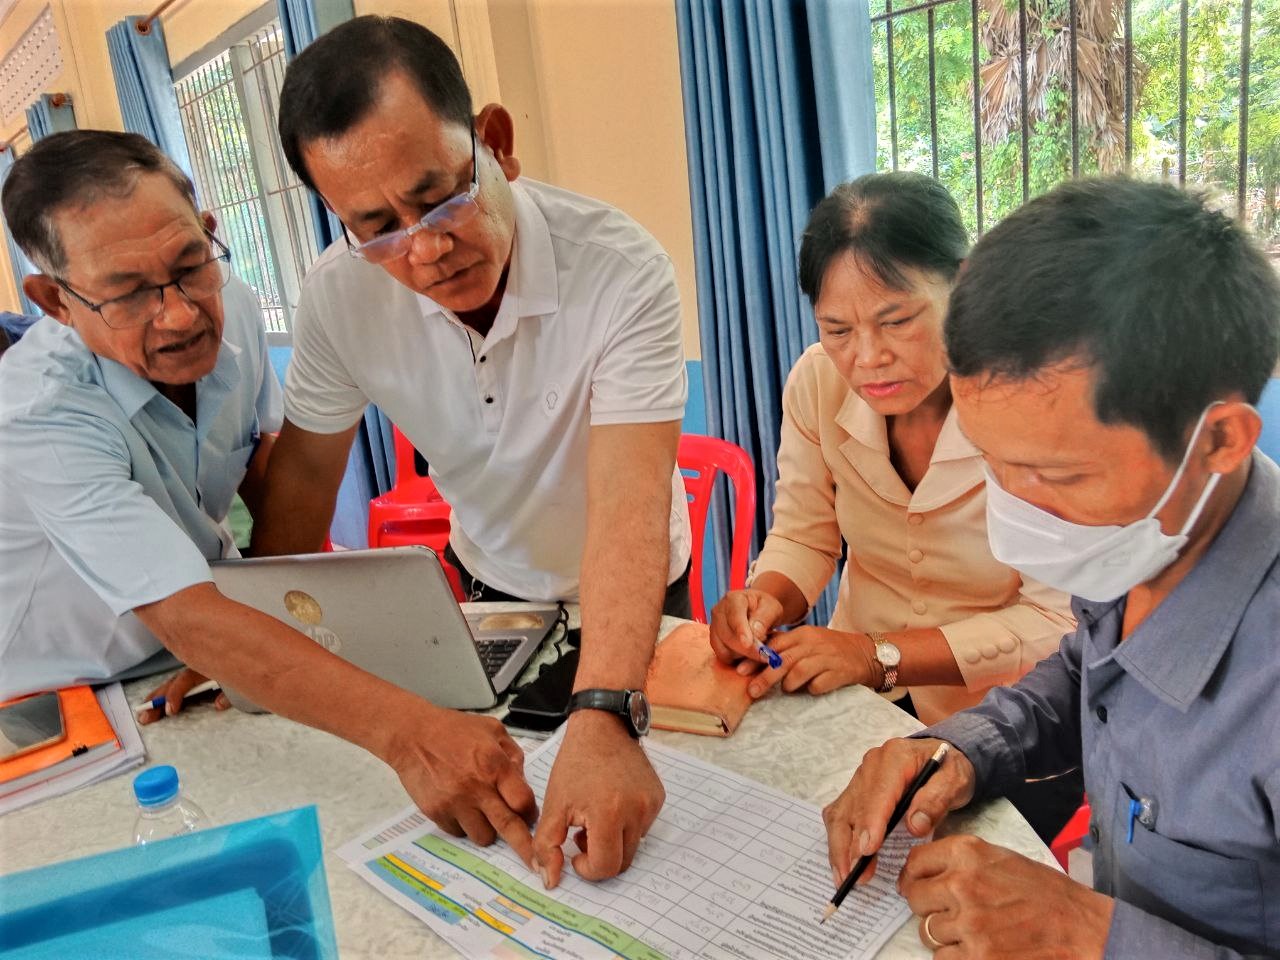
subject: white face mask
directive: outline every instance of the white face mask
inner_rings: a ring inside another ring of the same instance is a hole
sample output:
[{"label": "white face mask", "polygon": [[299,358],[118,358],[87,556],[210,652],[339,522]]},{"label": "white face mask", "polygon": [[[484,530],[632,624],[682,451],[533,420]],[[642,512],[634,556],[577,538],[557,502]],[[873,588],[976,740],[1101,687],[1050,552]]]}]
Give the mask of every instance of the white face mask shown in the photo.
[{"label": "white face mask", "polygon": [[1087,526],[1063,520],[1005,491],[984,465],[987,481],[987,518],[989,543],[996,559],[1032,579],[1087,600],[1109,603],[1156,576],[1176,559],[1222,475],[1213,474],[1179,534],[1165,535],[1156,516],[1177,487],[1210,406],[1202,413],[1182,461],[1162,496],[1145,518],[1127,525]]}]

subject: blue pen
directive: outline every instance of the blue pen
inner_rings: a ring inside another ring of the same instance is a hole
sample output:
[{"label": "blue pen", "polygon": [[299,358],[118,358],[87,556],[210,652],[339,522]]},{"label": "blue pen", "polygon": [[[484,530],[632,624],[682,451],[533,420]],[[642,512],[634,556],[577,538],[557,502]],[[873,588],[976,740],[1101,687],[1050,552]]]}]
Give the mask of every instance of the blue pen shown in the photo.
[{"label": "blue pen", "polygon": [[[184,700],[207,692],[220,689],[220,683],[215,680],[206,680],[190,689],[184,696]],[[136,711],[151,709],[158,709],[163,710],[168,700],[165,696],[161,695],[142,702],[135,707]]]},{"label": "blue pen", "polygon": [[767,659],[769,667],[775,669],[780,668],[783,662],[781,656],[774,650],[766,644],[762,642],[757,645],[757,651]]}]

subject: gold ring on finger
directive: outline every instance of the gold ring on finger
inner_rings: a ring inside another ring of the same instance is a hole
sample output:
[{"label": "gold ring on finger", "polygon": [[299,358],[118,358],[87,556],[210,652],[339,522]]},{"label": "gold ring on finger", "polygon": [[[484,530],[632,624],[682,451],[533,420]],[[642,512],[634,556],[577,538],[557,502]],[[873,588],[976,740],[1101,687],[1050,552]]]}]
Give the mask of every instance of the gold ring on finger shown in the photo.
[{"label": "gold ring on finger", "polygon": [[930,913],[925,917],[922,928],[924,941],[929,948],[936,951],[946,945],[938,940],[932,933],[930,926],[931,921],[937,913]]}]

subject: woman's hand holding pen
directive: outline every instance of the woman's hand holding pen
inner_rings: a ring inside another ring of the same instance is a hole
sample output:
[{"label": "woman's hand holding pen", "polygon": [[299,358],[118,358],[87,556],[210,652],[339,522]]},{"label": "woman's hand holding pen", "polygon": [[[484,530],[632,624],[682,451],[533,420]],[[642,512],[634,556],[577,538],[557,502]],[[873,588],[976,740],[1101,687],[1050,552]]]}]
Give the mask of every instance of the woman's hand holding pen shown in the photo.
[{"label": "woman's hand holding pen", "polygon": [[777,684],[786,692],[794,692],[804,689],[815,695],[825,694],[845,686],[860,685],[876,688],[883,682],[883,669],[874,657],[874,644],[866,634],[838,631],[823,627],[805,626],[773,634],[768,645],[781,657],[782,665],[774,669],[762,670],[748,688],[752,698],[762,697]]},{"label": "woman's hand holding pen", "polygon": [[[836,886],[849,873],[856,857],[877,851],[883,842],[888,821],[895,806],[914,778],[942,741],[934,739],[893,739],[867,753],[846,789],[822,811],[828,835],[829,858]],[[923,837],[934,829],[947,813],[968,803],[974,793],[974,768],[961,751],[953,749],[934,775],[917,793],[904,818],[910,834]],[[874,874],[876,867],[874,861],[861,879],[864,883]]]},{"label": "woman's hand holding pen", "polygon": [[710,635],[711,645],[717,657],[724,663],[742,662],[738,664],[744,673],[768,663],[767,653],[761,652],[760,647],[778,625],[785,623],[783,605],[773,594],[757,589],[742,589],[728,592],[712,609],[710,620]]}]

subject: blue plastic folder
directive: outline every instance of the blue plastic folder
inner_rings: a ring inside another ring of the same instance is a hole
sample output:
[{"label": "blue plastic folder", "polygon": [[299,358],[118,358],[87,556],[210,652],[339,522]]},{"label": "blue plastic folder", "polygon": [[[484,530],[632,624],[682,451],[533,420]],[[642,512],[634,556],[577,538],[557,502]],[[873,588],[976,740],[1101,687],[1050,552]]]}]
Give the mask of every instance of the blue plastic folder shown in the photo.
[{"label": "blue plastic folder", "polygon": [[138,846],[0,877],[0,956],[6,960],[50,960],[71,957],[118,958],[152,956],[173,960],[331,960],[338,957],[314,806]]}]

